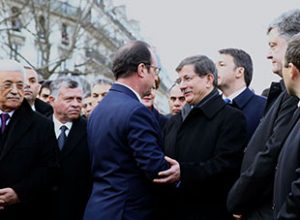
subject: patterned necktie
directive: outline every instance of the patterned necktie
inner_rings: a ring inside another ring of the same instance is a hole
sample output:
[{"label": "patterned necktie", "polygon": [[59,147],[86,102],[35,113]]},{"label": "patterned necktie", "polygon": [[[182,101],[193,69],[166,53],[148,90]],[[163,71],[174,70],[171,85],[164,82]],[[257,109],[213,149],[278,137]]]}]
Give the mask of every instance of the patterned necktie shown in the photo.
[{"label": "patterned necktie", "polygon": [[2,113],[1,116],[1,133],[3,134],[6,128],[6,124],[9,118],[10,118],[9,114],[5,113]]},{"label": "patterned necktie", "polygon": [[57,140],[58,142],[59,149],[62,150],[63,147],[66,139],[66,134],[65,132],[68,128],[64,125],[63,124],[60,128],[61,132]]}]

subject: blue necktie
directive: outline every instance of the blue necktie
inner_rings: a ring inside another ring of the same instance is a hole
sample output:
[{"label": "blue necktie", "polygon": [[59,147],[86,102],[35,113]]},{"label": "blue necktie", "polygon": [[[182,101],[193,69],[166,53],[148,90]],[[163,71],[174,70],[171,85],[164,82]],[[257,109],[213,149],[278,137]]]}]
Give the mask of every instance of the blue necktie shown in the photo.
[{"label": "blue necktie", "polygon": [[1,133],[3,134],[6,128],[6,124],[9,118],[10,118],[9,114],[5,113],[2,113],[1,116]]},{"label": "blue necktie", "polygon": [[66,140],[66,134],[65,132],[68,128],[64,125],[63,124],[60,128],[61,132],[57,140],[58,142],[59,149],[62,150],[63,147]]},{"label": "blue necktie", "polygon": [[226,104],[231,104],[232,102],[229,98],[225,98],[224,101]]}]

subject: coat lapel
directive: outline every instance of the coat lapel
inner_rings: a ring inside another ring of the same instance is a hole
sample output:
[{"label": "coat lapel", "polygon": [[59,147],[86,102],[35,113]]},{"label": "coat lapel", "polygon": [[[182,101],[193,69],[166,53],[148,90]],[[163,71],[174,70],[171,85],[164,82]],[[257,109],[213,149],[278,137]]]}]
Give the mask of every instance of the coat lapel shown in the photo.
[{"label": "coat lapel", "polygon": [[86,131],[83,131],[82,128],[84,127],[83,124],[83,118],[82,120],[81,118],[75,121],[74,120],[72,127],[68,136],[65,144],[62,150],[61,151],[61,158],[67,157],[74,149],[74,148],[78,146],[78,144],[82,139],[86,133]]},{"label": "coat lapel", "polygon": [[32,113],[32,111],[30,107],[27,102],[23,102],[20,108],[14,113],[10,122],[9,121],[8,129],[7,133],[4,135],[6,135],[4,144],[1,156],[0,155],[0,160],[7,155],[8,152],[14,147],[15,147],[20,138],[28,133],[32,122],[30,119],[30,117]]}]

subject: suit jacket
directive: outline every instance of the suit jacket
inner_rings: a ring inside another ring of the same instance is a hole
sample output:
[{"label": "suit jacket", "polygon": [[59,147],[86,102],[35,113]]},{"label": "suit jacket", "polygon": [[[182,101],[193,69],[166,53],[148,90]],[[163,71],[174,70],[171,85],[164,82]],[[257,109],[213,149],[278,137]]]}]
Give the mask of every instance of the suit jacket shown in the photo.
[{"label": "suit jacket", "polygon": [[34,103],[35,108],[37,112],[38,112],[46,117],[48,117],[52,115],[53,114],[53,110],[52,106],[45,102],[44,102],[41,100],[37,98],[36,99]]},{"label": "suit jacket", "polygon": [[272,196],[274,177],[274,172],[279,153],[281,149],[282,145],[288,134],[291,120],[294,112],[297,107],[298,98],[289,96],[285,90],[277,99],[268,112],[263,118],[252,137],[245,151],[241,169],[241,173],[239,178],[235,183],[228,196],[227,203],[228,208],[231,212],[241,214],[248,219],[269,219],[273,217],[272,204]]},{"label": "suit jacket", "polygon": [[11,187],[17,194],[21,203],[9,206],[0,212],[0,220],[39,219],[47,219],[50,211],[48,202],[50,197],[50,192],[57,168],[56,153],[57,148],[53,125],[45,118],[34,112],[29,105],[25,99],[20,107],[15,111],[4,133],[1,138],[0,173],[0,188]]},{"label": "suit jacket", "polygon": [[90,195],[92,184],[90,161],[87,140],[86,121],[81,117],[74,121],[63,148],[59,153],[59,159],[60,169],[56,191],[55,189],[53,220],[82,220],[86,204]]},{"label": "suit jacket", "polygon": [[91,155],[93,180],[94,180],[92,192],[85,213],[84,219],[88,220],[93,219],[112,219],[116,220],[121,219],[156,219],[153,215],[156,202],[152,180],[157,176],[158,172],[168,168],[161,147],[161,142],[159,132],[159,124],[150,111],[141,103],[133,92],[125,86],[118,84],[114,84],[109,92],[94,110],[91,115],[88,124],[88,142]]},{"label": "suit jacket", "polygon": [[236,107],[241,110],[246,118],[247,129],[246,142],[248,143],[255,130],[258,125],[263,114],[266,102],[266,98],[261,96],[256,95],[248,88],[246,88],[242,93],[232,100],[232,106]]},{"label": "suit jacket", "polygon": [[164,143],[166,155],[174,158],[180,163],[181,177],[180,185],[175,191],[178,195],[171,199],[176,202],[171,207],[176,219],[207,219],[218,220],[230,219],[230,215],[226,210],[226,199],[228,191],[236,178],[239,172],[246,135],[246,122],[243,113],[237,109],[225,104],[223,100],[216,90],[215,90],[197,105],[193,107],[184,120],[180,114],[173,116],[167,123],[164,130]]},{"label": "suit jacket", "polygon": [[300,133],[299,135],[300,123],[299,117],[300,113],[300,107],[295,113],[296,120],[292,122],[295,124],[293,128],[289,134],[284,144],[279,157],[275,176],[274,193],[274,207],[275,219],[300,219],[300,167]]},{"label": "suit jacket", "polygon": [[166,116],[159,113],[158,110],[156,110],[153,106],[152,110],[152,114],[153,112],[154,116],[158,121],[159,125],[161,129],[161,131],[162,131],[168,119]]}]

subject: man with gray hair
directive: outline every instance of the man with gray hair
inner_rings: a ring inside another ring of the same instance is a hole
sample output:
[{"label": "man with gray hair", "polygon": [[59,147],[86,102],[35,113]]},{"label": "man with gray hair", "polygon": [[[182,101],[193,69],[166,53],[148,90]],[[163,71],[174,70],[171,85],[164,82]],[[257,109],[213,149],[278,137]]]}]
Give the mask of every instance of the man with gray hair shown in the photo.
[{"label": "man with gray hair", "polygon": [[50,197],[48,197],[51,189],[55,172],[57,167],[56,158],[56,149],[57,147],[52,123],[43,117],[33,111],[29,104],[24,98],[25,72],[24,68],[18,63],[12,60],[0,60],[0,109],[1,121],[0,144],[0,220],[7,220],[30,219],[48,219],[49,207],[48,202]]},{"label": "man with gray hair", "polygon": [[[267,101],[267,112],[249,142],[245,151],[241,169],[241,175],[232,188],[228,196],[227,203],[228,209],[233,213],[240,214],[243,218],[256,220],[263,219],[273,219],[272,198],[274,176],[278,155],[280,152],[282,145],[288,134],[288,128],[292,122],[292,116],[297,107],[299,99],[288,95],[282,81],[279,83],[272,83]],[[300,9],[286,12],[276,19],[269,27],[267,32],[269,40],[269,51],[266,57],[272,61],[272,71],[276,74],[282,77],[282,72],[284,56],[288,42],[293,35],[300,32]]]},{"label": "man with gray hair", "polygon": [[82,220],[84,211],[91,189],[91,176],[89,155],[87,143],[86,121],[80,116],[81,112],[83,95],[83,90],[79,82],[69,77],[65,78],[59,78],[51,83],[51,94],[49,97],[50,103],[53,107],[54,113],[52,119],[54,123],[54,128],[58,143],[59,149],[59,159],[60,169],[59,176],[54,198],[53,220]]},{"label": "man with gray hair", "polygon": [[95,108],[97,105],[104,97],[108,92],[112,85],[112,81],[111,81],[107,79],[103,79],[101,78],[97,80],[92,84],[91,95],[93,108]]},{"label": "man with gray hair", "polygon": [[[177,114],[170,118],[164,129],[164,145],[166,155],[178,161],[181,173],[179,186],[169,195],[175,197],[165,205],[173,204],[169,213],[175,213],[174,217],[169,219],[177,219],[181,220],[186,219],[232,219],[229,213],[226,209],[226,196],[230,188],[235,180],[240,168],[246,135],[246,123],[244,115],[241,111],[226,104],[223,100],[217,89],[217,70],[212,60],[205,56],[198,55],[186,58],[179,65],[176,70],[179,76],[177,81],[185,97],[187,103],[182,109],[181,114]],[[157,179],[156,182],[163,182],[163,180]]]}]

